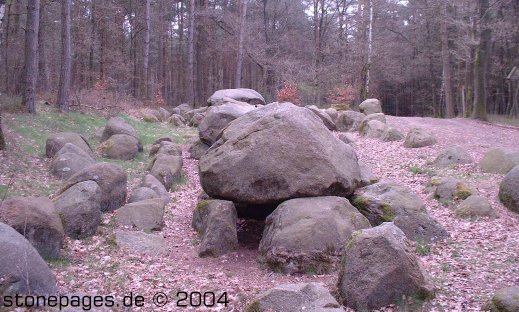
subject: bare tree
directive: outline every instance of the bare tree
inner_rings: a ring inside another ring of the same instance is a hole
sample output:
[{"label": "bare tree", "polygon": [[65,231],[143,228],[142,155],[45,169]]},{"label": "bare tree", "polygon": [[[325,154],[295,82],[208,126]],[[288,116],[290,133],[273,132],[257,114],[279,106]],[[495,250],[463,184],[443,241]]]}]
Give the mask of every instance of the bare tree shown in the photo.
[{"label": "bare tree", "polygon": [[247,8],[247,4],[248,0],[242,0],[241,11],[240,25],[239,40],[237,58],[236,72],[235,81],[235,88],[240,88],[241,84],[242,76],[243,52],[244,47],[243,47],[245,36],[246,22]]},{"label": "bare tree", "polygon": [[194,67],[195,53],[194,49],[195,41],[195,12],[196,0],[190,0],[189,17],[188,42],[188,62],[187,92],[187,99],[190,104],[195,105],[195,90],[194,90],[196,83],[196,72]]},{"label": "bare tree", "polygon": [[71,5],[71,0],[62,0],[62,5],[61,20],[62,24],[61,39],[62,44],[61,59],[61,67],[59,87],[57,100],[57,104],[61,112],[68,112],[70,108],[69,100],[70,96],[71,80]]},{"label": "bare tree", "polygon": [[150,8],[151,0],[146,0],[145,7],[145,28],[144,45],[143,60],[144,88],[144,98],[150,98],[150,90],[149,67],[149,55],[150,47],[151,25]]},{"label": "bare tree", "polygon": [[5,149],[6,145],[6,143],[4,135],[2,128],[2,117],[1,106],[0,108],[0,150],[1,150]]},{"label": "bare tree", "polygon": [[474,67],[475,77],[475,88],[474,105],[472,117],[476,119],[487,120],[487,98],[486,81],[489,57],[491,52],[491,30],[488,23],[491,21],[491,13],[489,10],[489,0],[479,0],[480,32],[479,44],[476,51],[475,68]]},{"label": "bare tree", "polygon": [[35,99],[35,95],[38,72],[38,38],[39,20],[40,0],[34,0],[32,1],[28,1],[27,10],[26,35],[25,36],[25,63],[24,88],[23,92],[22,103],[26,108],[29,113],[36,113]]},{"label": "bare tree", "polygon": [[440,23],[441,27],[441,51],[442,61],[443,81],[443,85],[445,96],[445,117],[450,118],[454,118],[455,116],[452,82],[451,62],[449,44],[449,34],[447,24],[447,3],[441,3],[442,18]]}]

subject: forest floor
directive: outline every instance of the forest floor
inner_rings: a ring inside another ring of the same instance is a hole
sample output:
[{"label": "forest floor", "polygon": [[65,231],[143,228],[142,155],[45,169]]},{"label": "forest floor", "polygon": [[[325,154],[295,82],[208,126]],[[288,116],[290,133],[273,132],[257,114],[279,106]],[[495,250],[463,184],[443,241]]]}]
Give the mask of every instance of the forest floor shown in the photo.
[{"label": "forest floor", "polygon": [[[381,178],[391,180],[411,188],[425,201],[428,211],[444,226],[451,236],[449,240],[429,246],[415,246],[420,260],[439,289],[436,298],[422,307],[422,311],[478,311],[497,289],[519,284],[519,217],[502,206],[497,199],[498,185],[504,175],[482,173],[476,165],[487,150],[494,147],[518,148],[519,128],[495,125],[464,119],[405,118],[388,116],[388,123],[404,132],[415,126],[427,127],[438,137],[438,144],[420,149],[405,149],[400,142],[382,142],[378,140],[362,138],[355,134],[355,146],[359,157]],[[198,238],[191,226],[192,212],[201,189],[197,169],[197,161],[188,158],[187,145],[196,135],[196,129],[175,130],[164,124],[148,124],[128,118],[144,137],[145,151],[136,161],[119,162],[129,173],[129,192],[137,184],[149,160],[147,156],[149,145],[155,139],[167,135],[184,145],[184,168],[185,182],[171,193],[172,202],[166,206],[164,229],[155,233],[165,238],[169,246],[168,255],[159,257],[145,256],[115,245],[113,214],[105,214],[103,223],[94,237],[82,240],[66,240],[63,259],[49,263],[56,275],[63,294],[113,295],[120,301],[127,294],[145,296],[145,307],[131,309],[137,311],[180,311],[176,300],[179,291],[227,293],[229,302],[227,307],[221,304],[214,308],[191,308],[197,311],[241,311],[250,300],[265,290],[283,283],[308,282],[321,282],[334,292],[338,272],[325,275],[313,275],[289,276],[268,271],[257,262],[256,242],[244,242],[238,251],[216,258],[198,258],[197,253]],[[105,119],[75,113],[67,116],[45,112],[35,116],[6,114],[3,119],[10,149],[0,153],[0,199],[6,192],[10,195],[54,196],[61,183],[50,175],[48,168],[50,161],[44,157],[44,144],[46,136],[53,131],[74,131],[86,135],[91,143],[95,128],[104,124]],[[424,190],[432,175],[451,176],[461,178],[489,199],[498,213],[498,218],[491,220],[461,220],[455,217],[452,210],[440,204]],[[475,159],[475,164],[439,170],[429,164],[443,148],[453,144],[462,145]],[[169,303],[160,308],[153,306],[152,299],[158,291],[168,295]],[[404,306],[395,306],[383,310],[410,310]]]}]

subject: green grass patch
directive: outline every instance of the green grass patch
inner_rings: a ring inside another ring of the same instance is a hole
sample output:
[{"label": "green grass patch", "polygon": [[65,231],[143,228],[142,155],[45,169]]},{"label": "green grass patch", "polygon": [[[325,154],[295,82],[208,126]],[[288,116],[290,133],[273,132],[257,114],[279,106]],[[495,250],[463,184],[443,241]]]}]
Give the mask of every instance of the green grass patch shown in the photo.
[{"label": "green grass patch", "polygon": [[408,165],[408,171],[414,174],[425,174],[429,176],[433,176],[437,173],[433,170],[426,168],[422,168],[414,165],[410,165],[409,167]]},{"label": "green grass patch", "polygon": [[416,242],[415,252],[420,255],[423,256],[429,255],[431,252],[431,245],[418,242]]},{"label": "green grass patch", "polygon": [[124,120],[138,131],[141,141],[143,145],[151,144],[158,139],[164,137],[168,137],[172,139],[176,143],[181,144],[184,142],[184,138],[173,130],[173,129],[162,123],[153,123],[138,121],[131,118],[125,115],[120,115]]}]

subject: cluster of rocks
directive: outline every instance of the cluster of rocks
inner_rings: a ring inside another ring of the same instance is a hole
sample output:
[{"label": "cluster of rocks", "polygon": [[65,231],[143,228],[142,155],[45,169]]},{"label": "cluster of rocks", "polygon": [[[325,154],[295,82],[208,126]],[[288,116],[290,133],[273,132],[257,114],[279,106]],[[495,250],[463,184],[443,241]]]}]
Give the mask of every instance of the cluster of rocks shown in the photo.
[{"label": "cluster of rocks", "polygon": [[[133,190],[128,198],[127,203],[115,213],[115,219],[117,224],[127,226],[147,232],[162,229],[163,223],[165,205],[170,202],[170,195],[169,191],[182,180],[182,150],[180,146],[172,142],[171,138],[160,138],[153,143],[150,148],[150,156],[152,158],[148,167],[149,172],[144,175],[139,185]],[[119,231],[116,236],[116,241],[131,247],[130,240],[126,238],[135,236],[135,241],[154,241],[152,245],[157,244],[163,246],[165,244],[163,240],[158,237],[147,236],[143,233],[137,233]],[[147,245],[145,244],[135,244],[136,249]],[[156,248],[149,248],[151,252],[155,252]]]},{"label": "cluster of rocks", "polygon": [[[200,180],[204,193],[193,212],[193,226],[200,236],[199,256],[217,256],[236,250],[238,246],[236,218],[254,218],[265,219],[265,226],[259,246],[259,260],[272,270],[287,273],[321,273],[340,268],[340,276],[338,284],[345,305],[356,308],[374,308],[395,302],[404,295],[417,296],[426,299],[434,296],[434,290],[412,251],[409,239],[425,243],[445,239],[448,235],[441,225],[427,214],[424,203],[410,190],[389,181],[380,181],[371,175],[365,165],[359,163],[355,150],[330,131],[338,128],[337,120],[341,114],[332,109],[322,110],[315,107],[299,107],[289,103],[274,103],[256,107],[249,104],[230,101],[222,101],[209,109],[199,128],[200,141],[205,147],[199,162]],[[326,290],[316,284],[280,285],[249,305],[246,311],[265,311],[274,306],[287,306],[287,311],[328,307],[332,310],[341,307]],[[375,246],[372,258],[365,259],[359,251],[370,242]],[[365,284],[368,290],[355,293],[348,292],[350,280],[356,285]],[[370,103],[362,106],[365,112],[378,114],[376,106]],[[275,293],[286,296],[288,302],[281,302]],[[363,268],[376,267],[377,275]],[[388,272],[399,272],[390,279],[386,279]],[[390,253],[395,260],[384,261]]]},{"label": "cluster of rocks", "polygon": [[315,107],[308,107],[321,116],[325,116],[325,118],[321,117],[330,130],[336,130],[340,132],[345,132],[358,131],[360,135],[369,138],[375,138],[385,142],[400,141],[404,139],[404,147],[409,148],[418,148],[432,145],[437,142],[435,136],[428,130],[424,128],[412,128],[405,137],[399,130],[387,124],[386,116],[384,115],[380,101],[376,99],[368,99],[359,104],[359,112],[351,110],[346,110],[338,111],[332,108],[320,110]]}]

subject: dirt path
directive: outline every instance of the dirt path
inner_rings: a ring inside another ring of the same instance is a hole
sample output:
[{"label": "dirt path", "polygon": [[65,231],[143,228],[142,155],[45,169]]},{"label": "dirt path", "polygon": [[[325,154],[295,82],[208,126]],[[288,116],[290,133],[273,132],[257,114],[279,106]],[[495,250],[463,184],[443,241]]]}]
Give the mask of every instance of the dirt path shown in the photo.
[{"label": "dirt path", "polygon": [[[519,130],[488,125],[474,121],[457,119],[447,120],[424,118],[400,118],[388,116],[388,122],[403,131],[415,126],[431,127],[440,141],[436,146],[417,149],[404,149],[401,142],[386,143],[357,137],[356,148],[360,158],[364,161],[382,178],[389,179],[410,187],[417,192],[426,203],[428,211],[450,232],[451,240],[432,246],[430,253],[420,258],[427,271],[431,274],[439,289],[437,297],[426,309],[432,311],[477,311],[496,289],[519,283],[519,219],[500,204],[497,199],[497,186],[503,175],[482,174],[475,165],[462,166],[459,171],[447,170],[436,173],[464,178],[483,195],[489,198],[500,216],[497,220],[463,221],[455,218],[451,210],[441,206],[423,190],[430,177],[425,174],[415,174],[409,171],[409,165],[429,168],[426,163],[434,158],[444,146],[456,143],[468,149],[477,162],[485,151],[494,146],[512,147],[519,142]],[[65,293],[75,293],[113,295],[119,298],[131,292],[145,297],[146,306],[136,311],[180,311],[175,299],[177,292],[214,291],[217,295],[227,291],[229,302],[228,308],[221,305],[216,308],[207,309],[197,308],[196,311],[242,311],[245,304],[262,291],[279,284],[311,281],[322,282],[333,291],[337,274],[318,276],[287,276],[272,273],[261,268],[257,261],[257,251],[246,247],[218,259],[197,257],[197,237],[191,226],[192,211],[195,206],[200,189],[197,168],[197,161],[188,159],[184,150],[184,171],[188,181],[171,195],[173,202],[167,206],[164,227],[160,234],[168,241],[170,255],[162,257],[147,257],[113,246],[112,216],[106,214],[102,234],[90,239],[77,241],[68,240],[66,249],[71,260],[69,264],[55,267],[60,285]],[[170,302],[161,308],[153,307],[152,298],[156,292],[165,292]]]}]

